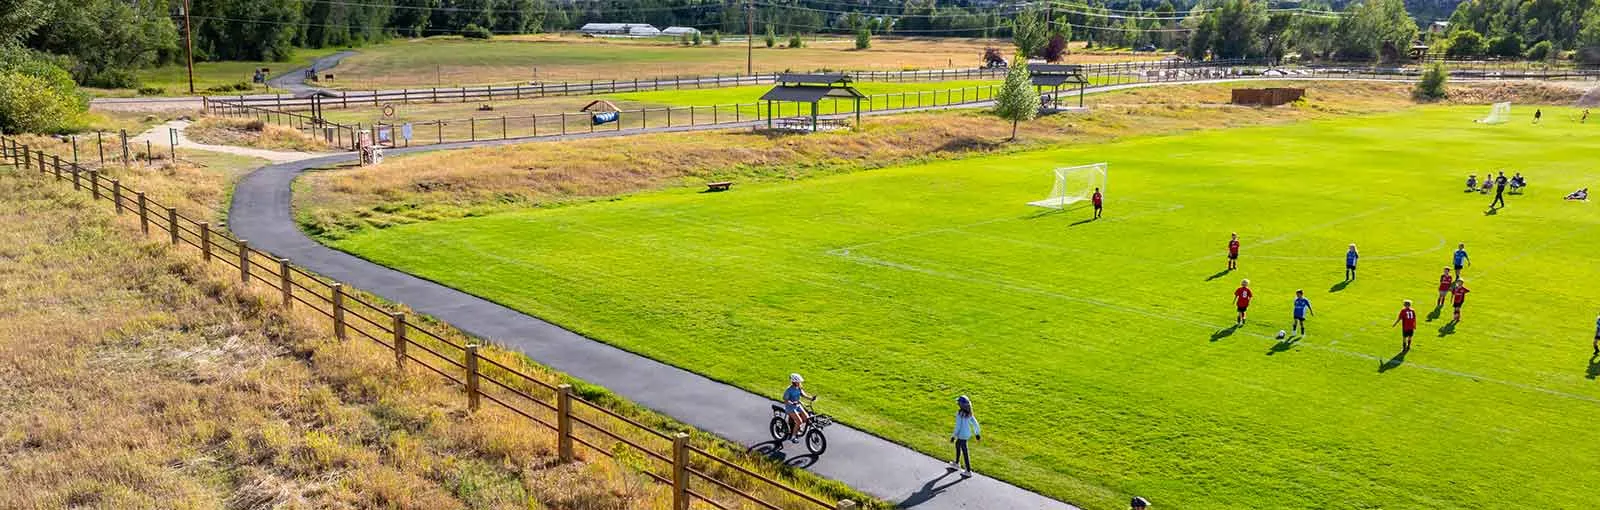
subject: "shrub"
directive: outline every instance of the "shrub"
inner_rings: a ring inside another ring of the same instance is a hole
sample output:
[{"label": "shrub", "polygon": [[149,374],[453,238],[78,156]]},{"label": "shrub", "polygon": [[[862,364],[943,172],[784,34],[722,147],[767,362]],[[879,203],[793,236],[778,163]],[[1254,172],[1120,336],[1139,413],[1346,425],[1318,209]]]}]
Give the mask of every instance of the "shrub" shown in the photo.
[{"label": "shrub", "polygon": [[1446,55],[1452,57],[1469,57],[1482,55],[1486,50],[1486,44],[1481,34],[1472,30],[1457,30],[1451,34],[1447,40],[1446,49]]},{"label": "shrub", "polygon": [[127,89],[138,88],[140,83],[136,75],[131,69],[119,68],[112,68],[100,71],[86,77],[82,84],[87,86],[105,88]]},{"label": "shrub", "polygon": [[82,110],[76,108],[73,98],[64,96],[52,86],[49,80],[42,77],[6,71],[0,73],[0,129],[8,133],[24,132],[43,133],[58,133],[69,129],[73,121]]},{"label": "shrub", "polygon": [[689,46],[691,43],[691,41],[688,33],[684,33],[679,36],[678,39],[679,44],[685,46]]},{"label": "shrub", "polygon": [[716,46],[720,45],[721,40],[719,31],[714,31],[710,37],[710,41],[711,45]]},{"label": "shrub", "polygon": [[1538,61],[1542,61],[1551,59],[1555,53],[1553,45],[1550,41],[1546,40],[1535,44],[1528,49],[1525,56],[1529,60]]},{"label": "shrub", "polygon": [[1427,100],[1434,100],[1446,97],[1446,84],[1448,80],[1448,72],[1442,64],[1434,63],[1425,72],[1413,92],[1415,98]]},{"label": "shrub", "polygon": [[774,28],[771,24],[767,24],[764,41],[767,48],[773,48],[776,44],[776,37]]},{"label": "shrub", "polygon": [[702,46],[702,38],[701,34],[697,31],[698,32],[693,32],[692,37],[692,42],[694,46]]},{"label": "shrub", "polygon": [[1520,36],[1516,34],[1510,34],[1491,39],[1489,43],[1489,50],[1493,55],[1503,57],[1521,57],[1523,52],[1523,42]]},{"label": "shrub", "polygon": [[983,65],[986,67],[999,67],[1005,65],[1005,59],[999,48],[991,46],[985,48],[983,56]]},{"label": "shrub", "polygon": [[869,28],[862,26],[857,32],[855,40],[855,48],[858,50],[863,50],[871,48],[871,33]]},{"label": "shrub", "polygon": [[1051,63],[1060,62],[1065,56],[1067,47],[1067,43],[1064,37],[1060,33],[1052,36],[1041,51],[1041,56]]},{"label": "shrub", "polygon": [[486,28],[479,26],[474,23],[470,23],[461,29],[460,33],[463,37],[473,39],[482,39],[486,40],[492,38],[492,33]]},{"label": "shrub", "polygon": [[787,48],[801,48],[804,46],[804,42],[800,35],[796,34],[791,34],[788,43]]},{"label": "shrub", "polygon": [[142,87],[138,89],[138,94],[141,95],[150,96],[161,95],[165,93],[165,89],[157,87]]}]

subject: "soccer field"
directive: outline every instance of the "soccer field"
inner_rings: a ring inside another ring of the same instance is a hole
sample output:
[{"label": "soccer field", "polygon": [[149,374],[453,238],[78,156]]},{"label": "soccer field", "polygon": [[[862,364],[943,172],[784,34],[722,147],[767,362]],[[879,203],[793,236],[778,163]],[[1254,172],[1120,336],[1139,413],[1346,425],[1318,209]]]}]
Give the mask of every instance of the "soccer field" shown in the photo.
[{"label": "soccer field", "polygon": [[[875,170],[789,182],[740,183],[724,194],[685,188],[587,204],[367,230],[334,246],[506,304],[601,340],[776,398],[791,372],[802,372],[825,413],[943,458],[956,395],[970,395],[987,434],[973,451],[975,469],[1091,509],[1125,508],[1129,495],[1146,496],[1165,508],[1583,508],[1600,492],[1600,361],[1589,356],[1599,304],[1600,234],[1597,204],[1561,201],[1573,189],[1600,184],[1600,126],[1571,123],[1568,109],[1545,108],[1545,125],[1530,125],[1521,105],[1512,124],[1475,125],[1488,107],[1424,107],[1400,113],[1267,127],[1227,129]],[[1085,210],[1050,212],[1023,205],[1050,192],[1052,168],[1104,161],[1111,166],[1105,219],[1090,222]],[[1463,321],[1451,326],[1449,309],[1433,310],[1438,276],[1458,241],[1472,254]],[[1467,173],[1522,171],[1532,188],[1493,215],[1485,212],[1491,196],[1460,191]],[[1304,289],[1315,309],[1306,339],[1280,344],[1295,289]],[[1422,316],[1414,348],[1402,359],[1395,315],[1406,298],[1416,300]],[[1234,331],[1233,288],[1248,277],[1257,296],[1248,326]],[[1363,254],[1358,280],[1343,285],[1343,253],[1354,242]],[[1229,232],[1243,239],[1239,271],[1221,272]]]}]

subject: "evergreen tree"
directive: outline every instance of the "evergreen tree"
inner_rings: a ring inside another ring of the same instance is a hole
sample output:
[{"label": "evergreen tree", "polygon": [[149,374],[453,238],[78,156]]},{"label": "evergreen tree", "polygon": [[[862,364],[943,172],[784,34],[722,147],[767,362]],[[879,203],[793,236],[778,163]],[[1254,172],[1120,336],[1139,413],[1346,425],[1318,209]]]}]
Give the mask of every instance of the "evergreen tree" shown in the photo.
[{"label": "evergreen tree", "polygon": [[774,26],[770,24],[766,25],[766,29],[764,41],[767,48],[775,48],[777,41]]},{"label": "evergreen tree", "polygon": [[1013,122],[1013,128],[1010,140],[1015,140],[1018,124],[1022,121],[1031,120],[1037,116],[1040,105],[1040,96],[1031,81],[1031,76],[1027,66],[1027,59],[1019,54],[1009,67],[1004,83],[995,96],[996,107],[994,111],[997,116]]},{"label": "evergreen tree", "polygon": [[1026,10],[1018,14],[1014,22],[1013,33],[1013,43],[1024,60],[1036,54],[1044,45],[1047,41],[1047,30],[1040,21],[1040,17],[1037,13],[1030,10]]},{"label": "evergreen tree", "polygon": [[867,27],[863,26],[857,30],[855,41],[855,48],[858,50],[865,50],[871,48],[871,32]]}]

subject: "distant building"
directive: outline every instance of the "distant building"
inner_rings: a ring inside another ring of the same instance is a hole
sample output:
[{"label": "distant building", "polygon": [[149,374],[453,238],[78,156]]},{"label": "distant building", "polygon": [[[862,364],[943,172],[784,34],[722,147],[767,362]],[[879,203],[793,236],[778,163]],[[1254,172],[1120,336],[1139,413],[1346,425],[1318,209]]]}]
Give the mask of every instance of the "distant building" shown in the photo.
[{"label": "distant building", "polygon": [[697,28],[686,27],[672,26],[674,27],[669,27],[661,31],[662,35],[677,37],[688,35],[691,36],[700,32]]},{"label": "distant building", "polygon": [[579,32],[590,35],[618,35],[651,36],[659,35],[660,31],[651,25],[640,23],[588,23],[579,28]]},{"label": "distant building", "polygon": [[1449,31],[1450,22],[1446,21],[1435,21],[1430,24],[1429,29],[1429,34],[1443,34]]}]

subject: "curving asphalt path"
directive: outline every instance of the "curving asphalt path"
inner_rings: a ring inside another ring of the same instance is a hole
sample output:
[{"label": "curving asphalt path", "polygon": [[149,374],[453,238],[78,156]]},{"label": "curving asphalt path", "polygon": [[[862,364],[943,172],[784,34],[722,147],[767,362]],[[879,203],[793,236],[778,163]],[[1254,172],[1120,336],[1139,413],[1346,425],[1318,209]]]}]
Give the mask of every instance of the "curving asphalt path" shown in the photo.
[{"label": "curving asphalt path", "polygon": [[[308,68],[300,67],[279,75],[268,80],[268,84],[272,87],[287,90],[297,95],[308,91],[321,90],[321,88],[307,85],[304,80],[304,71]],[[349,50],[344,50],[314,60],[309,67],[316,70],[319,76],[323,74],[328,70],[338,65],[343,59],[357,54],[357,52]]]},{"label": "curving asphalt path", "polygon": [[[301,233],[291,212],[291,182],[305,170],[354,161],[355,156],[348,153],[262,167],[236,184],[229,213],[230,229],[256,247],[309,269],[442,320],[473,335],[519,351],[552,368],[605,387],[623,397],[721,437],[755,447],[771,443],[766,431],[771,399],[591,339],[502,305],[326,247]],[[902,507],[936,510],[957,509],[1077,509],[1069,505],[980,474],[964,480],[948,471],[942,461],[856,429],[841,425],[829,429],[829,450],[821,457],[797,456],[789,461]],[[456,143],[388,150],[392,154],[664,132],[716,130],[753,126],[749,123],[577,134],[566,136]],[[1148,86],[1241,81],[1252,81],[1250,77],[1187,82],[1131,84],[1091,88],[1095,92]],[[1254,78],[1254,80],[1309,80],[1305,77]],[[956,107],[981,108],[992,103],[973,103]],[[943,435],[943,429],[927,433]]]}]

